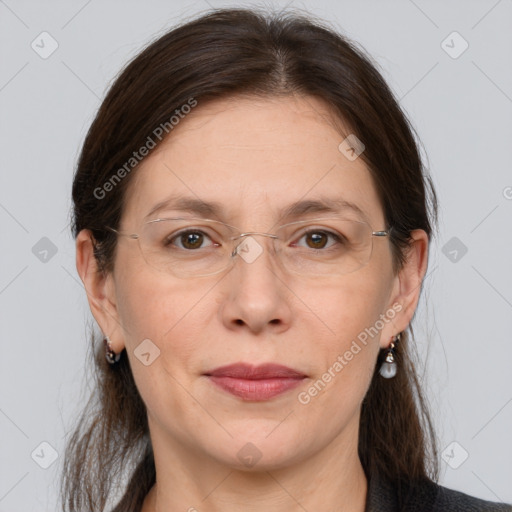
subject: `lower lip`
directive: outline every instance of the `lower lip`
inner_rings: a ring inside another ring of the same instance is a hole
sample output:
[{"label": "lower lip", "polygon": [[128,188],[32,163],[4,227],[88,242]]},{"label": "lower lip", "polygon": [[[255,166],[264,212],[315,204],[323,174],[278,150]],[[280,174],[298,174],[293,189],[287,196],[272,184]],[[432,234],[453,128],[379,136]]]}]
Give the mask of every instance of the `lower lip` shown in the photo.
[{"label": "lower lip", "polygon": [[253,380],[219,376],[209,376],[209,379],[216,385],[234,395],[245,400],[262,401],[270,399],[296,387],[302,382],[303,378],[285,378],[251,379]]}]

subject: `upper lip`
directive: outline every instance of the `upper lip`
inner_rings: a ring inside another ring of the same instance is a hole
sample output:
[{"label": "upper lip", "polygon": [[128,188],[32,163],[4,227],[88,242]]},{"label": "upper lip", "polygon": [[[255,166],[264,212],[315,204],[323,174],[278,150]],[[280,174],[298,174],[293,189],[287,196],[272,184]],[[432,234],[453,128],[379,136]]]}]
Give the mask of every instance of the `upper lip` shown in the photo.
[{"label": "upper lip", "polygon": [[279,364],[269,363],[256,366],[246,363],[236,363],[216,368],[206,373],[207,376],[219,376],[246,379],[250,379],[287,378],[302,378],[307,376],[304,373]]}]

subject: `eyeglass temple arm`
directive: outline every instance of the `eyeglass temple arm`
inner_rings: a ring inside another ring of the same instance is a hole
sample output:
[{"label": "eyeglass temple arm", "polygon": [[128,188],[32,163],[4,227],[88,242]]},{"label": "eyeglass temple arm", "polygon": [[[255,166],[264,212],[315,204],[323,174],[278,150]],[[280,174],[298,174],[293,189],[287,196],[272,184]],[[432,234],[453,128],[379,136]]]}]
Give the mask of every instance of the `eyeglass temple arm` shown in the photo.
[{"label": "eyeglass temple arm", "polygon": [[386,230],[378,231],[374,231],[372,232],[372,236],[377,236],[381,237],[390,235],[394,228],[395,227],[391,226]]},{"label": "eyeglass temple arm", "polygon": [[127,236],[133,239],[138,239],[140,235],[128,233],[124,233],[108,226],[105,226],[105,228],[121,236]]}]

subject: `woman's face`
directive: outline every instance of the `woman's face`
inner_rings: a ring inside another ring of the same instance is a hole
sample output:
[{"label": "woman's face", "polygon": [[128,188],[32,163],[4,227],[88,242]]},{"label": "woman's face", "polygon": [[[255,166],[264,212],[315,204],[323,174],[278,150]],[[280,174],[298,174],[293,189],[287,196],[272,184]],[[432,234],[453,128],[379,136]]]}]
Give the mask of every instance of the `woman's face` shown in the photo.
[{"label": "woman's face", "polygon": [[[263,251],[252,262],[239,257],[230,269],[214,276],[181,278],[148,265],[135,240],[119,236],[114,271],[105,279],[105,303],[94,313],[103,331],[110,336],[115,352],[126,348],[135,380],[146,406],[153,444],[170,453],[186,453],[189,461],[216,463],[233,467],[281,468],[327,450],[345,450],[357,437],[361,404],[370,383],[379,348],[389,346],[390,338],[406,328],[415,305],[419,268],[408,286],[393,274],[389,238],[374,238],[372,257],[367,265],[350,274],[314,277],[284,272],[274,258],[271,238],[254,236]],[[246,232],[268,232],[283,223],[279,213],[294,202],[309,200],[344,200],[355,204],[365,213],[373,230],[386,230],[383,212],[371,176],[361,158],[349,158],[338,148],[344,138],[330,125],[325,105],[312,97],[277,99],[230,98],[198,106],[173,129],[170,137],[141,163],[128,192],[120,230],[135,233],[148,213],[171,195],[219,204],[219,219]],[[209,374],[216,368],[236,363],[282,365],[301,373],[291,389],[270,397],[247,392],[236,395],[217,385]],[[149,217],[156,218],[184,215],[201,216],[169,207]],[[329,212],[312,212],[289,218],[287,222],[337,215]],[[355,211],[344,210],[340,215],[354,219],[362,218]]]}]

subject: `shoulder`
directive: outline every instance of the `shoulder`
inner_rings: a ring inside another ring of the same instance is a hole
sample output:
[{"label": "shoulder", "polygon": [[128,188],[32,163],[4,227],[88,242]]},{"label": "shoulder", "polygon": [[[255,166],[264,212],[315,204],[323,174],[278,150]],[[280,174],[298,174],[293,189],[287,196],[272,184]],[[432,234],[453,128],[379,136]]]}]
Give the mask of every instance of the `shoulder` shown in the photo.
[{"label": "shoulder", "polygon": [[434,484],[437,489],[437,493],[435,503],[435,510],[443,511],[458,512],[512,512],[512,505],[487,501],[471,496],[465,493],[436,484]]},{"label": "shoulder", "polygon": [[397,484],[390,483],[378,478],[371,478],[369,484],[366,512],[512,512],[512,505],[492,502],[480,499],[459,491],[442,486],[431,480],[427,479],[418,482]]}]

